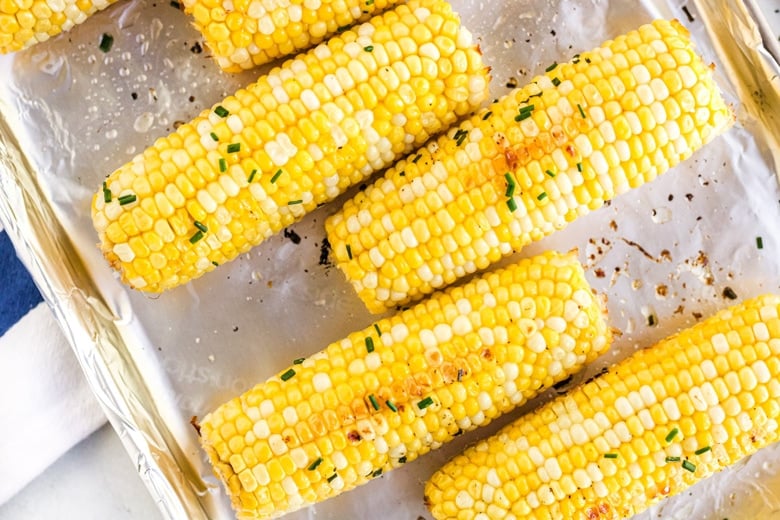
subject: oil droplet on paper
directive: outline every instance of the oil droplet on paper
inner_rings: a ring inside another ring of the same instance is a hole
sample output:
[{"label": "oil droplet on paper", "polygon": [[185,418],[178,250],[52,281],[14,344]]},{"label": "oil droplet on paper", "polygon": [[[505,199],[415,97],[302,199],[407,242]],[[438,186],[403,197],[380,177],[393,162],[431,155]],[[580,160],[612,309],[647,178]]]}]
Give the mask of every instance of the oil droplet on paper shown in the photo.
[{"label": "oil droplet on paper", "polygon": [[147,132],[151,127],[154,121],[154,115],[149,112],[144,112],[137,117],[133,125],[133,127],[136,132],[143,133]]}]

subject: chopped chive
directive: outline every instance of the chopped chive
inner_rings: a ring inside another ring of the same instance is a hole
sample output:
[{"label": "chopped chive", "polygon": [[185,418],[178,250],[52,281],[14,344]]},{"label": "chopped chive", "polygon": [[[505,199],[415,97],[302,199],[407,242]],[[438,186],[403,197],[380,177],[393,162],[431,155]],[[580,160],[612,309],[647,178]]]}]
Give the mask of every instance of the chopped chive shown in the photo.
[{"label": "chopped chive", "polygon": [[514,118],[515,121],[519,122],[524,120],[530,117],[531,116],[531,112],[529,111],[525,111],[527,112],[521,112],[517,115]]},{"label": "chopped chive", "polygon": [[577,168],[578,172],[582,172],[583,171],[583,167],[581,162],[577,163]]},{"label": "chopped chive", "polygon": [[529,95],[529,99],[535,97],[540,97],[544,94],[542,93],[544,92],[540,91],[534,94]]},{"label": "chopped chive", "polygon": [[407,457],[405,456],[403,456],[398,459],[398,462],[402,464],[407,462]]},{"label": "chopped chive", "polygon": [[218,267],[219,265],[219,263],[215,261],[211,261],[212,265],[215,265],[213,266]]},{"label": "chopped chive", "polygon": [[107,183],[103,181],[103,188],[104,202],[108,203],[112,201],[112,194],[110,190],[109,188],[108,190]]},{"label": "chopped chive", "polygon": [[517,204],[514,198],[509,198],[507,201],[507,205],[510,211],[513,212],[517,210]]},{"label": "chopped chive", "polygon": [[544,172],[550,177],[553,178],[557,175],[555,173],[548,169]]},{"label": "chopped chive", "polygon": [[377,333],[381,338],[382,334],[382,333],[378,325],[378,324],[375,323],[373,326]]},{"label": "chopped chive", "polygon": [[680,457],[667,456],[665,459],[665,462],[669,463],[674,462],[678,462],[681,460]]},{"label": "chopped chive", "polygon": [[483,117],[482,119],[483,121],[488,119],[492,115],[492,111],[488,111]]},{"label": "chopped chive", "polygon": [[468,135],[468,132],[464,131],[463,132],[457,139],[457,146],[461,146],[465,139]]},{"label": "chopped chive", "polygon": [[420,159],[422,157],[421,154],[417,154],[412,161],[413,163],[417,163]]},{"label": "chopped chive", "polygon": [[545,72],[549,72],[553,70],[558,66],[557,62],[553,62],[552,64],[545,69]]},{"label": "chopped chive", "polygon": [[394,412],[398,412],[398,408],[396,406],[392,401],[388,400],[387,399],[386,404],[390,410],[391,410]]},{"label": "chopped chive", "polygon": [[420,410],[426,409],[426,408],[430,406],[434,403],[433,398],[429,396],[424,399],[418,402],[417,405]]},{"label": "chopped chive", "polygon": [[670,431],[665,438],[665,442],[670,442],[676,437],[679,432],[679,429],[675,427],[675,428]]},{"label": "chopped chive", "polygon": [[560,85],[561,81],[558,77],[552,79],[552,81],[553,85],[556,87]]},{"label": "chopped chive", "polygon": [[761,236],[757,236],[756,239],[756,243],[757,249],[763,249],[763,239]]},{"label": "chopped chive", "polygon": [[372,406],[375,410],[379,410],[380,406],[376,398],[372,393],[368,397],[370,402]]},{"label": "chopped chive", "polygon": [[508,197],[512,197],[513,196],[516,185],[515,181],[512,176],[511,173],[508,172],[504,174],[507,181],[507,187],[505,195]]},{"label": "chopped chive", "polygon": [[201,231],[205,233],[208,231],[208,227],[199,221],[195,220],[194,222],[194,226]]},{"label": "chopped chive", "polygon": [[314,470],[323,462],[323,457],[319,457],[313,461],[307,468],[310,472]]},{"label": "chopped chive", "polygon": [[530,104],[522,107],[518,110],[522,113],[523,112],[530,112],[534,110],[535,106],[536,105]]},{"label": "chopped chive", "polygon": [[304,362],[305,358],[301,357],[302,358],[298,358],[294,360],[293,359],[293,364],[297,364],[295,365],[301,364]]},{"label": "chopped chive", "polygon": [[352,260],[353,258],[351,247],[348,243],[346,246],[346,252],[349,259]]},{"label": "chopped chive", "polygon": [[213,132],[212,132],[209,134],[213,141],[218,141],[218,136]]},{"label": "chopped chive", "polygon": [[251,183],[255,177],[255,176],[257,173],[257,169],[253,169],[248,178],[248,183]]},{"label": "chopped chive", "polygon": [[300,199],[295,199],[297,200],[292,200],[288,201],[287,205],[295,205],[302,204],[303,201]]},{"label": "chopped chive", "polygon": [[234,153],[239,152],[241,148],[241,144],[239,143],[230,143],[232,144],[228,144],[227,151],[227,153]]},{"label": "chopped chive", "polygon": [[202,231],[198,230],[189,238],[189,243],[194,244],[201,240],[204,236],[204,234]]},{"label": "chopped chive", "polygon": [[618,455],[617,453],[606,453],[605,455],[604,453],[604,458],[609,459],[615,459],[619,456]]},{"label": "chopped chive", "polygon": [[382,474],[382,468],[379,468],[372,473],[372,477],[376,478]]},{"label": "chopped chive", "polygon": [[224,118],[225,117],[229,115],[229,111],[219,104],[218,106],[213,109],[214,113],[220,117]]},{"label": "chopped chive", "polygon": [[117,199],[120,205],[124,205],[129,204],[134,202],[138,199],[137,198],[135,194],[129,194],[118,197],[118,199]]},{"label": "chopped chive", "polygon": [[227,163],[225,158],[220,158],[219,161],[219,168],[220,172],[224,173],[227,169]]},{"label": "chopped chive", "polygon": [[696,465],[691,462],[685,459],[682,463],[682,467],[686,470],[693,473],[696,469]]},{"label": "chopped chive", "polygon": [[548,197],[546,192],[542,192],[537,196],[537,200],[541,201]]},{"label": "chopped chive", "polygon": [[294,369],[290,368],[280,376],[280,377],[282,381],[286,381],[292,378],[296,373]]},{"label": "chopped chive", "polygon": [[577,106],[582,118],[586,118],[586,115],[581,105],[578,102]]},{"label": "chopped chive", "polygon": [[272,184],[276,182],[281,175],[282,174],[282,170],[280,168],[272,177],[270,181]]},{"label": "chopped chive", "polygon": [[330,483],[338,477],[337,473],[335,473],[333,474],[327,478],[327,482]]},{"label": "chopped chive", "polygon": [[103,33],[100,40],[99,44],[99,48],[102,52],[106,53],[110,51],[113,45],[114,41],[114,37],[107,33]]},{"label": "chopped chive", "polygon": [[374,0],[367,0],[365,4],[365,5],[370,6],[374,4]]},{"label": "chopped chive", "polygon": [[367,352],[369,353],[373,352],[375,348],[374,346],[373,339],[370,337],[366,337],[365,340],[365,344]]},{"label": "chopped chive", "polygon": [[349,29],[350,26],[349,25],[345,25],[337,28],[337,32],[340,33],[345,31]]},{"label": "chopped chive", "polygon": [[368,52],[372,52],[374,49],[375,48],[371,45],[367,45],[369,46],[364,47],[364,51]]},{"label": "chopped chive", "polygon": [[711,450],[711,448],[710,446],[706,446],[701,448],[700,448],[694,452],[696,456],[697,455],[701,455]]}]

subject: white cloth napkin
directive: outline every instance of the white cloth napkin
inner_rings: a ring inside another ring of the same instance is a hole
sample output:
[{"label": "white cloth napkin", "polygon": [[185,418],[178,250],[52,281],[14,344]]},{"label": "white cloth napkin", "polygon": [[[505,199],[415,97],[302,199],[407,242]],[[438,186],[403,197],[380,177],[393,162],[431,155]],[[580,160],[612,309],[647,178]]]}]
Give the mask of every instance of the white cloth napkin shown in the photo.
[{"label": "white cloth napkin", "polygon": [[[10,283],[6,280],[0,291],[0,308],[5,315],[5,320],[18,318],[6,331],[0,330],[0,504],[6,501],[42,472],[59,457],[102,425],[106,419],[96,400],[89,390],[77,361],[46,304],[41,302],[38,294],[19,294],[35,289],[28,284],[16,282],[29,274],[21,268]],[[0,266],[6,268],[18,261],[0,224]],[[21,309],[13,308],[16,305],[26,305]]]}]

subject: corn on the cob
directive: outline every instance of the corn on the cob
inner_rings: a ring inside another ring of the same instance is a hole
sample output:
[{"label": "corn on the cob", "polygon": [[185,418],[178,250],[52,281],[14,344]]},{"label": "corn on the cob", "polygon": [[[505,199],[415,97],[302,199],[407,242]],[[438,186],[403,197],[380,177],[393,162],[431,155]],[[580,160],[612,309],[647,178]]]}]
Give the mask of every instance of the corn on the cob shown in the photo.
[{"label": "corn on the cob", "polygon": [[238,72],[308,48],[356,22],[363,21],[398,3],[399,0],[183,0],[185,12],[192,15],[195,27],[203,34],[205,42],[212,52],[219,66],[230,72]]},{"label": "corn on the cob", "polygon": [[286,371],[225,404],[204,418],[200,426],[203,444],[219,476],[224,482],[240,518],[269,518],[311,504],[354,487],[440,446],[459,433],[483,425],[576,371],[606,349],[611,339],[600,300],[593,295],[574,254],[546,253],[452,289],[328,346],[325,350],[291,365]]},{"label": "corn on the cob", "polygon": [[470,35],[444,0],[412,0],[295,58],[176,130],[109,176],[93,199],[92,214],[105,256],[132,287],[156,293],[186,282],[232,259],[390,163],[474,108],[487,96],[487,70]]},{"label": "corn on the cob", "polygon": [[547,73],[523,88],[517,89],[387,171],[386,175],[346,204],[325,223],[336,261],[370,310],[376,312],[411,301],[489,264],[556,230],[621,193],[655,178],[723,131],[733,119],[714,82],[710,70],[694,52],[686,30],[678,22],[656,21],[563,64],[549,67]]},{"label": "corn on the cob", "polygon": [[625,360],[589,382],[516,421],[454,459],[433,475],[426,487],[426,498],[436,519],[607,519],[628,518],[663,498],[680,492],[694,483],[780,439],[778,428],[780,413],[780,296],[765,295],[732,307]]},{"label": "corn on the cob", "polygon": [[0,53],[8,53],[18,51],[37,43],[42,42],[85,21],[88,16],[111,5],[115,0],[0,0]]}]

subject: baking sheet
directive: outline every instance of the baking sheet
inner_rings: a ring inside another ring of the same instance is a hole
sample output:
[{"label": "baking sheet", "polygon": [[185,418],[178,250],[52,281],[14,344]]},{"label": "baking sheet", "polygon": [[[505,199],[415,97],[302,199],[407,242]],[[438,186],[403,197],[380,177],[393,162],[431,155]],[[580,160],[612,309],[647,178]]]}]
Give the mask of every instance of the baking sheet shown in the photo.
[{"label": "baking sheet", "polygon": [[[68,33],[16,55],[0,57],[0,218],[66,332],[92,386],[166,518],[233,518],[225,495],[211,472],[189,421],[280,370],[294,358],[306,356],[372,321],[339,271],[327,261],[322,223],[340,204],[326,206],[249,253],[186,286],[154,298],[122,287],[99,253],[89,216],[90,198],[106,175],[164,134],[260,74],[260,70],[233,76],[220,73],[182,12],[165,0],[124,0]],[[476,37],[493,72],[492,96],[503,94],[512,83],[524,83],[550,63],[560,61],[658,17],[677,17],[691,29],[700,52],[717,65],[715,76],[738,113],[737,126],[682,165],[648,185],[629,193],[520,254],[526,256],[545,249],[578,247],[593,287],[608,296],[611,324],[623,331],[610,352],[573,382],[731,303],[729,288],[741,299],[780,289],[780,190],[776,179],[777,121],[780,111],[777,61],[752,21],[750,11],[739,1],[701,1],[702,6],[677,1],[515,0],[453,0],[453,4]],[[636,518],[780,518],[780,445],[774,445],[741,464]],[[423,483],[446,459],[520,414],[520,410],[425,457],[342,496],[289,516],[293,519],[381,517],[391,519],[431,518],[422,501]],[[114,36],[113,48],[105,54],[98,47],[103,32]]]}]

